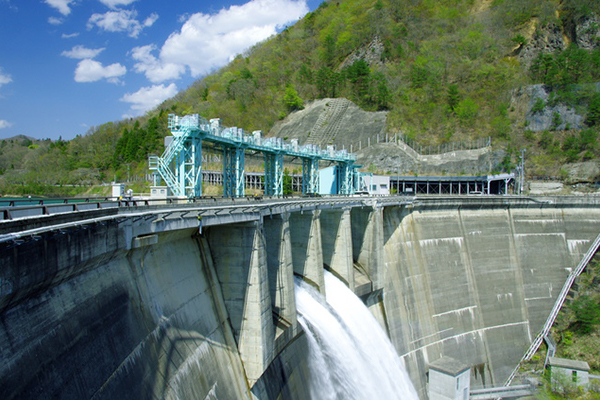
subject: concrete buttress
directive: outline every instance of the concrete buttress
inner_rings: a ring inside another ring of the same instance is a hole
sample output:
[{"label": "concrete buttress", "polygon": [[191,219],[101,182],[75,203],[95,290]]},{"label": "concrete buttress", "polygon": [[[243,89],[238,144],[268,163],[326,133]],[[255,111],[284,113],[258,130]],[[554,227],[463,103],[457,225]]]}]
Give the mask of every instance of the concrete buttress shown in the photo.
[{"label": "concrete buttress", "polygon": [[293,265],[294,273],[300,275],[307,281],[319,289],[322,294],[325,294],[322,245],[321,241],[320,210],[309,211],[292,213],[290,217],[290,223]]},{"label": "concrete buttress", "polygon": [[354,261],[364,269],[372,282],[372,290],[381,289],[384,285],[384,276],[383,209],[380,207],[366,207],[368,208],[354,209],[351,214],[352,220],[352,235],[353,253]]},{"label": "concrete buttress", "polygon": [[320,220],[321,222],[323,262],[339,277],[346,283],[351,290],[354,290],[355,284],[353,263],[351,225],[351,216],[349,208],[341,210],[332,210],[322,211]]},{"label": "concrete buttress", "polygon": [[249,383],[253,385],[270,363],[274,354],[274,330],[268,276],[266,246],[262,222],[228,225],[225,230],[221,226],[212,228],[208,237],[212,252],[225,303],[238,344],[238,348],[244,365]]},{"label": "concrete buttress", "polygon": [[277,338],[286,328],[291,328],[294,335],[297,330],[297,318],[295,300],[293,271],[292,254],[289,221],[289,214],[284,213],[270,217],[264,218],[264,226],[266,242],[266,250],[271,301],[275,320]]}]

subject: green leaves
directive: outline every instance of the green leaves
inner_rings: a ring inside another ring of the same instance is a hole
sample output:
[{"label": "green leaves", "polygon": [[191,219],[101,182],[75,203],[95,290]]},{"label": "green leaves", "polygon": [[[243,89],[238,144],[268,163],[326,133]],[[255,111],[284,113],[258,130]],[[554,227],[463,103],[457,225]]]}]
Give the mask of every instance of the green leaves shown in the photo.
[{"label": "green leaves", "polygon": [[303,100],[299,97],[297,92],[292,85],[288,83],[286,86],[285,93],[283,99],[284,103],[286,107],[290,112],[292,111],[299,110],[303,108]]},{"label": "green leaves", "polygon": [[571,306],[575,313],[576,321],[580,328],[580,332],[585,334],[589,333],[593,330],[594,326],[600,324],[600,304],[590,296],[586,295],[581,295],[575,300]]},{"label": "green leaves", "polygon": [[472,121],[479,111],[479,107],[473,99],[469,97],[464,98],[466,99],[461,100],[458,104],[456,108],[456,114],[461,121],[466,122]]},{"label": "green leaves", "polygon": [[588,107],[588,111],[585,122],[589,126],[600,126],[600,93],[595,93],[591,100]]},{"label": "green leaves", "polygon": [[552,53],[540,53],[533,61],[529,70],[531,78],[534,82],[543,83],[551,87],[563,87],[569,85],[596,81],[600,76],[600,50],[591,51],[579,48],[575,45],[571,45],[565,50]]},{"label": "green leaves", "polygon": [[546,106],[546,103],[542,98],[538,97],[535,102],[531,110],[532,114],[537,114],[542,112]]},{"label": "green leaves", "polygon": [[448,110],[449,108],[450,112],[454,112],[460,101],[461,97],[458,88],[459,87],[455,84],[451,84],[448,88],[446,100],[447,100]]}]

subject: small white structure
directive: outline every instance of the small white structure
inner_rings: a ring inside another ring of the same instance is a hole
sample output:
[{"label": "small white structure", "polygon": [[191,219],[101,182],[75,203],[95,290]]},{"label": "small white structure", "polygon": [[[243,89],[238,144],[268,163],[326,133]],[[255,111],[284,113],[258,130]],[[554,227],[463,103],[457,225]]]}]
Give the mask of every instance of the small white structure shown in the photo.
[{"label": "small white structure", "polygon": [[165,199],[169,196],[172,194],[167,186],[151,186],[151,198]]},{"label": "small white structure", "polygon": [[368,193],[371,195],[390,195],[390,177],[388,176],[368,174],[363,174],[363,180],[367,188]]},{"label": "small white structure", "polygon": [[554,357],[549,357],[548,362],[551,373],[551,385],[553,390],[564,390],[566,385],[575,387],[576,386],[586,387],[589,383],[589,370],[590,368],[587,362],[583,361],[566,359]]},{"label": "small white structure", "polygon": [[125,193],[125,184],[119,183],[114,183],[113,181],[112,188],[112,197],[115,198],[119,198],[124,197]]},{"label": "small white structure", "polygon": [[428,394],[430,400],[468,400],[470,389],[470,368],[462,363],[450,357],[443,357],[429,364]]}]

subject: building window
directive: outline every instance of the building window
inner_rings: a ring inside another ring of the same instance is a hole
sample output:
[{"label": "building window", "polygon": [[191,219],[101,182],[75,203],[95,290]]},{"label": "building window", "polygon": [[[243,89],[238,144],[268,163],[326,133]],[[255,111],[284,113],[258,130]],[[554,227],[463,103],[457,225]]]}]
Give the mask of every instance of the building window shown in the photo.
[{"label": "building window", "polygon": [[572,371],[572,381],[576,383],[577,381],[577,371]]}]

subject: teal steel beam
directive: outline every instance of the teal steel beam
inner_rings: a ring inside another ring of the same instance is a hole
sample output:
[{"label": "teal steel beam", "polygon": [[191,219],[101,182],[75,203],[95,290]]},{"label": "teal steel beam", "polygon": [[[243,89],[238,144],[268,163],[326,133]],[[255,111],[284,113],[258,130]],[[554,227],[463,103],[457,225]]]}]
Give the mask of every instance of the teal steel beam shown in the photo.
[{"label": "teal steel beam", "polygon": [[265,195],[270,196],[283,196],[283,154],[265,152]]},{"label": "teal steel beam", "polygon": [[351,163],[342,163],[340,162],[337,169],[338,173],[338,182],[339,187],[337,192],[342,195],[350,195],[355,193],[354,189],[353,180],[353,167]]},{"label": "teal steel beam", "polygon": [[365,181],[363,176],[366,174],[360,172],[360,171],[357,169],[361,167],[357,165],[353,165],[352,167],[353,183],[353,189],[355,194],[357,192],[368,191]]},{"label": "teal steel beam", "polygon": [[243,197],[245,194],[244,180],[245,168],[245,155],[244,148],[238,147],[233,147],[223,146],[223,197]]},{"label": "teal steel beam", "polygon": [[319,189],[319,178],[318,169],[319,159],[315,158],[303,158],[303,194],[307,195],[314,194],[318,193]]},{"label": "teal steel beam", "polygon": [[175,170],[179,172],[178,183],[180,187],[180,192],[183,192],[188,198],[195,197],[200,197],[202,194],[201,169],[202,169],[202,139],[197,136],[191,136],[186,140],[183,148],[179,153],[179,157],[177,157],[178,164]]}]

